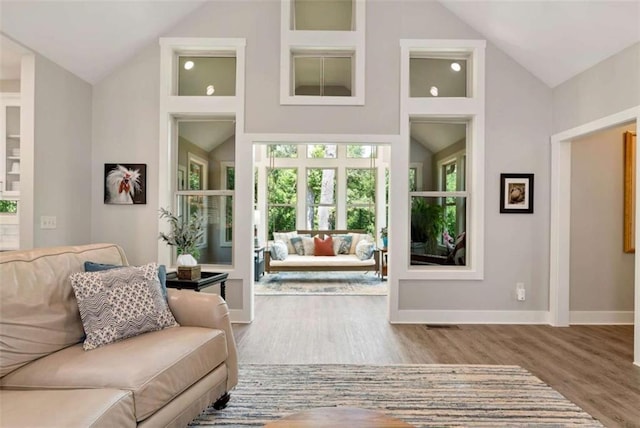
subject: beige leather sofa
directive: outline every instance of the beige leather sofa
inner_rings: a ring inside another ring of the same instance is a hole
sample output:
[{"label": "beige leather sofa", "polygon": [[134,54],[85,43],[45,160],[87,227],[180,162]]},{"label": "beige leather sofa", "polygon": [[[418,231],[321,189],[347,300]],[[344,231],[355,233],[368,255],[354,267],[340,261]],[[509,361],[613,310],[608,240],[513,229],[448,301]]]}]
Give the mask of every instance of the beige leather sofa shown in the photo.
[{"label": "beige leather sofa", "polygon": [[127,265],[127,259],[121,248],[112,243],[0,253],[0,427],[83,427],[184,426],[214,401],[217,407],[223,407],[228,399],[228,393],[237,383],[237,355],[226,303],[218,295],[168,289],[168,304],[180,326],[140,335],[88,351],[82,349],[84,330],[68,275],[83,270],[84,261]]}]

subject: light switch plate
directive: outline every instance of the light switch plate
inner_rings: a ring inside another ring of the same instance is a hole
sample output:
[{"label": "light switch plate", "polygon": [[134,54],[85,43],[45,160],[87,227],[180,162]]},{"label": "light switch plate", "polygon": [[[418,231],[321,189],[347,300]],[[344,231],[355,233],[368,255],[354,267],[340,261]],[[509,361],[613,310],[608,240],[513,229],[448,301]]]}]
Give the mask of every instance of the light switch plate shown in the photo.
[{"label": "light switch plate", "polygon": [[57,227],[57,218],[54,216],[41,216],[41,220],[40,225],[41,229],[56,229]]}]

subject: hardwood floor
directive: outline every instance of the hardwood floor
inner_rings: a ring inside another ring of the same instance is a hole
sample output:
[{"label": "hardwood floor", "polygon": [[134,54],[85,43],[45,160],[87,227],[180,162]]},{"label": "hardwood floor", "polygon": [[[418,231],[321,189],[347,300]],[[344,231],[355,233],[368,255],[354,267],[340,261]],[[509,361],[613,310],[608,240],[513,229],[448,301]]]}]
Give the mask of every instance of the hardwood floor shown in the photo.
[{"label": "hardwood floor", "polygon": [[512,364],[524,367],[609,427],[640,427],[640,368],[633,365],[633,326],[573,326],[565,329],[547,326],[501,325],[460,325],[453,328],[428,328],[423,325],[393,325],[386,322],[387,300],[384,296],[256,296],[256,317],[251,325],[234,324],[234,333],[238,346],[240,363],[312,364],[317,363],[368,364]]}]

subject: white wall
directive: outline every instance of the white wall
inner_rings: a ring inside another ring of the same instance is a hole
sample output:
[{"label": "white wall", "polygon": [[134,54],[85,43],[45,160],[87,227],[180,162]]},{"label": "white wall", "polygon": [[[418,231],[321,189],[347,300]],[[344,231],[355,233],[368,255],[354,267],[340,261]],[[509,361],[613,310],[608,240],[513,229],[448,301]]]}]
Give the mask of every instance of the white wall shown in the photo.
[{"label": "white wall", "polygon": [[[157,260],[158,218],[158,127],[159,105],[159,46],[155,43],[134,57],[130,62],[94,86],[93,107],[93,150],[91,154],[91,203],[92,209],[91,234],[93,242],[113,242],[123,246],[131,264],[141,264]],[[104,205],[104,163],[147,163],[147,205]]]},{"label": "white wall", "polygon": [[[88,160],[91,156],[91,134],[92,120],[91,107],[92,89],[91,85],[40,55],[36,55],[35,64],[35,102],[34,223],[34,247],[91,243],[91,166]],[[57,217],[57,230],[43,230],[38,226],[42,215]]]},{"label": "white wall", "polygon": [[640,105],[640,42],[614,55],[553,89],[553,129],[554,133],[566,130],[632,107]]},{"label": "white wall", "polygon": [[623,252],[623,167],[624,153],[623,132],[628,131],[635,131],[635,124],[609,129],[572,142],[571,158],[571,261],[570,310],[575,311],[632,311],[634,291],[634,254]]},{"label": "white wall", "polygon": [[[487,48],[486,115],[486,261],[484,281],[402,282],[400,293],[400,309],[546,310],[548,306],[549,152],[548,138],[551,133],[551,90],[490,43]],[[275,1],[209,2],[165,35],[169,37],[242,37],[247,39],[246,58],[246,132],[398,134],[399,128],[400,38],[449,38],[470,39],[482,37],[436,2],[367,1],[366,101],[364,106],[280,106],[279,98],[280,3]],[[159,48],[154,43],[94,88],[93,109],[92,237],[94,241],[109,240],[123,245],[132,262],[139,263],[156,258],[157,222],[157,168]],[[104,205],[102,201],[102,171],[104,162],[147,162],[149,182],[147,206],[129,207]],[[529,172],[535,174],[535,213],[531,215],[500,215],[498,208],[499,176],[500,172]],[[529,295],[526,302],[515,302],[515,284],[524,281]],[[247,270],[251,262],[247,255]]]}]

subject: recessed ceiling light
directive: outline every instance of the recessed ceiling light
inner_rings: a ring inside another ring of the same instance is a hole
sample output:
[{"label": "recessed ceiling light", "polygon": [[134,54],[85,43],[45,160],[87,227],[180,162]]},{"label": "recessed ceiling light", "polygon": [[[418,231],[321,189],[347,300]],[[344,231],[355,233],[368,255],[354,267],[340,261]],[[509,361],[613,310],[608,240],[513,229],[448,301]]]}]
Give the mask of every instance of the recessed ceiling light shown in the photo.
[{"label": "recessed ceiling light", "polygon": [[206,89],[206,94],[209,96],[213,95],[215,91],[214,85],[208,85]]},{"label": "recessed ceiling light", "polygon": [[192,61],[186,61],[184,64],[185,71],[186,70],[191,70],[194,66],[194,62]]},{"label": "recessed ceiling light", "polygon": [[461,65],[459,63],[455,62],[454,62],[452,63],[451,64],[451,69],[456,72],[459,72],[461,69]]},{"label": "recessed ceiling light", "polygon": [[430,89],[430,94],[435,97],[439,96],[438,95],[438,88],[436,86],[432,86]]}]

